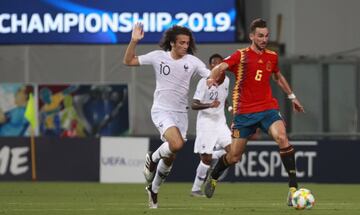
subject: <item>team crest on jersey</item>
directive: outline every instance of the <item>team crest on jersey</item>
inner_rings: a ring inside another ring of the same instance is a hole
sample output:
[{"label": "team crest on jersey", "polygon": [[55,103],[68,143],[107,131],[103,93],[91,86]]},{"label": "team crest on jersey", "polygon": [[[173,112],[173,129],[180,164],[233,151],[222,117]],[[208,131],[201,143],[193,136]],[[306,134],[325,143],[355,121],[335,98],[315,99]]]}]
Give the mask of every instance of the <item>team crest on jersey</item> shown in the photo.
[{"label": "team crest on jersey", "polygon": [[267,71],[271,71],[272,69],[272,65],[271,61],[267,61],[266,65],[266,69]]},{"label": "team crest on jersey", "polygon": [[188,72],[189,67],[186,63],[184,66],[185,73],[186,72]]}]

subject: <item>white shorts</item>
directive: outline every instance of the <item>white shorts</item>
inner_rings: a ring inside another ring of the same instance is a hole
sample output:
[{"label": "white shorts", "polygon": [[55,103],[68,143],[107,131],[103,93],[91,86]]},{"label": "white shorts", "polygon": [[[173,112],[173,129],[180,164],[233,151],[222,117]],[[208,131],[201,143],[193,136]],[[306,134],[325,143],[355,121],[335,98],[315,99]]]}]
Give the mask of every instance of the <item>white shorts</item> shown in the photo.
[{"label": "white shorts", "polygon": [[188,128],[188,117],[187,112],[177,112],[161,110],[152,110],[151,113],[152,120],[154,124],[160,133],[160,136],[161,140],[165,142],[166,140],[163,135],[167,129],[174,126],[178,128],[185,142]]},{"label": "white shorts", "polygon": [[224,149],[227,145],[231,144],[231,133],[229,129],[226,125],[219,127],[217,130],[213,131],[197,131],[197,134],[194,146],[194,153],[205,154],[213,154],[214,149],[215,150]]}]

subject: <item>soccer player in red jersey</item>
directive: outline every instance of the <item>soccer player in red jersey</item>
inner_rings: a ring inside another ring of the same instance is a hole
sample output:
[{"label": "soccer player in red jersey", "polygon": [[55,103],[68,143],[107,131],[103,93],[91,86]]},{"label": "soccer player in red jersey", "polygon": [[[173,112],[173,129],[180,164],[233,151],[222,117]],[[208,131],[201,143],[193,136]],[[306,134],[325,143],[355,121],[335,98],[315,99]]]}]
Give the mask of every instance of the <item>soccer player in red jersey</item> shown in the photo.
[{"label": "soccer player in red jersey", "polygon": [[212,70],[211,76],[208,80],[208,85],[212,85],[221,72],[228,70],[235,74],[236,80],[232,95],[233,103],[234,125],[232,133],[232,143],[230,148],[230,152],[221,157],[215,166],[209,173],[205,183],[205,193],[208,198],[211,198],[214,192],[217,180],[222,172],[231,165],[241,160],[242,155],[244,152],[248,139],[255,133],[257,128],[261,129],[272,137],[279,146],[281,159],[289,176],[289,192],[287,200],[287,204],[291,207],[291,197],[297,188],[295,156],[295,152],[293,146],[289,143],[284,122],[280,114],[277,100],[272,95],[270,80],[271,77],[288,96],[292,103],[294,111],[299,112],[304,112],[304,108],[296,97],[288,83],[278,68],[278,55],[274,52],[266,49],[269,38],[269,32],[266,23],[263,19],[255,19],[250,26],[250,35],[251,44],[249,47],[235,51],[232,55],[224,59],[224,61]]}]

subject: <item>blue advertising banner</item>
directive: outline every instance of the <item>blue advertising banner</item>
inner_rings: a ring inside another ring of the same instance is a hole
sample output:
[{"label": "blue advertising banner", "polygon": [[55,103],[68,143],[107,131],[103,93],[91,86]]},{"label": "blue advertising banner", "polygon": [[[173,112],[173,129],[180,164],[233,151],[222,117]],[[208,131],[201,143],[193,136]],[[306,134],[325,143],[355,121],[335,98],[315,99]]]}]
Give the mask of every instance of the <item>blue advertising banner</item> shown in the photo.
[{"label": "blue advertising banner", "polygon": [[99,181],[100,142],[99,138],[70,138],[42,137],[40,138],[36,138],[36,163],[37,181]]},{"label": "blue advertising banner", "polygon": [[[100,153],[100,138],[70,138],[48,137],[39,137],[34,139],[36,144],[36,168],[37,180],[42,181],[100,181],[100,162],[107,167],[126,167],[127,175],[138,174],[140,178],[132,179],[129,181],[144,180],[137,167],[142,167],[143,160],[141,156],[147,149],[147,144],[141,146],[142,138],[130,140],[132,138],[114,139],[107,149]],[[356,165],[360,162],[358,154],[360,147],[360,140],[321,140],[319,141],[291,141],[296,150],[297,170],[297,176],[301,186],[301,182],[338,183],[360,183],[360,173]],[[250,141],[242,160],[228,170],[223,181],[240,182],[287,182],[288,178],[281,161],[278,148],[273,141]],[[32,172],[30,138],[23,138],[1,137],[0,142],[0,181],[31,180]],[[171,182],[193,182],[199,162],[199,156],[193,153],[193,147],[194,139],[189,139],[177,156],[173,169],[166,181]],[[125,156],[117,151],[118,147],[126,147],[121,141],[128,143],[132,141],[140,141],[140,152],[137,148],[134,153]],[[108,169],[110,171],[102,172],[102,177],[106,176],[112,180],[117,177],[123,177],[118,172]],[[154,151],[162,142],[155,137],[150,140],[150,150]]]},{"label": "blue advertising banner", "polygon": [[164,30],[174,25],[188,26],[194,33],[197,42],[235,42],[235,20],[237,16],[235,0],[226,0],[222,1],[214,0],[184,0],[180,1],[170,0],[154,0],[150,1],[144,0],[110,0],[106,1],[86,0],[34,0],[30,1],[16,0],[2,0],[0,8],[0,44],[77,44],[81,43],[88,44],[109,44],[126,43],[130,40],[133,23],[142,22],[144,26],[145,36],[142,42],[149,43],[158,43]]},{"label": "blue advertising banner", "polygon": [[[295,157],[297,161],[297,175],[299,182],[308,182],[331,183],[360,183],[360,173],[357,169],[356,164],[360,163],[360,156],[357,155],[360,148],[360,142],[355,140],[322,140],[318,141],[290,141],[295,148],[296,152]],[[229,169],[224,177],[223,181],[238,182],[288,182],[288,177],[280,158],[278,146],[272,141],[250,141],[247,146],[246,151],[241,160]],[[183,148],[177,155],[173,170],[166,181],[187,182],[192,182],[195,176],[197,166],[199,162],[199,156],[193,153],[193,139],[189,139]],[[160,144],[160,140],[151,139],[150,151],[154,151]]]},{"label": "blue advertising banner", "polygon": [[39,138],[35,138],[35,145],[33,153],[35,156],[36,163],[32,163],[31,154],[30,138],[20,137],[0,137],[0,181],[28,181],[32,180],[41,181],[99,181],[99,174],[100,146],[98,138]]}]

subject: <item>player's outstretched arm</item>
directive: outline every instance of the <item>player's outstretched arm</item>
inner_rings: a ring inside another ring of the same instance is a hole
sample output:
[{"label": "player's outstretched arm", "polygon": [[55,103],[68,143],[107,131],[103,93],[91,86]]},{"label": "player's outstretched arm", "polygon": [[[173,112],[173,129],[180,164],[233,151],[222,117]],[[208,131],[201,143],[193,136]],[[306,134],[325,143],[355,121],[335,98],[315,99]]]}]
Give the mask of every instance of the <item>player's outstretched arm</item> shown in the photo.
[{"label": "player's outstretched arm", "polygon": [[223,62],[215,66],[211,71],[211,73],[207,80],[207,86],[210,87],[214,85],[214,86],[218,86],[217,81],[219,78],[222,72],[226,72],[224,71],[228,69],[228,67],[229,67],[227,63]]},{"label": "player's outstretched arm", "polygon": [[280,73],[282,72],[278,72],[274,74],[273,79],[288,96],[292,103],[293,111],[300,112],[305,112],[304,108],[291,89],[291,88],[284,76]]},{"label": "player's outstretched arm", "polygon": [[201,103],[200,100],[194,99],[193,99],[191,107],[194,110],[201,110],[209,108],[215,108],[219,106],[220,104],[221,103],[217,100],[212,101],[214,102],[208,103]]},{"label": "player's outstretched arm", "polygon": [[137,57],[135,54],[135,49],[137,44],[144,36],[143,25],[140,23],[136,23],[133,28],[131,39],[131,40],[129,43],[124,56],[123,61],[124,64],[130,66],[138,66],[139,64],[139,62]]}]

